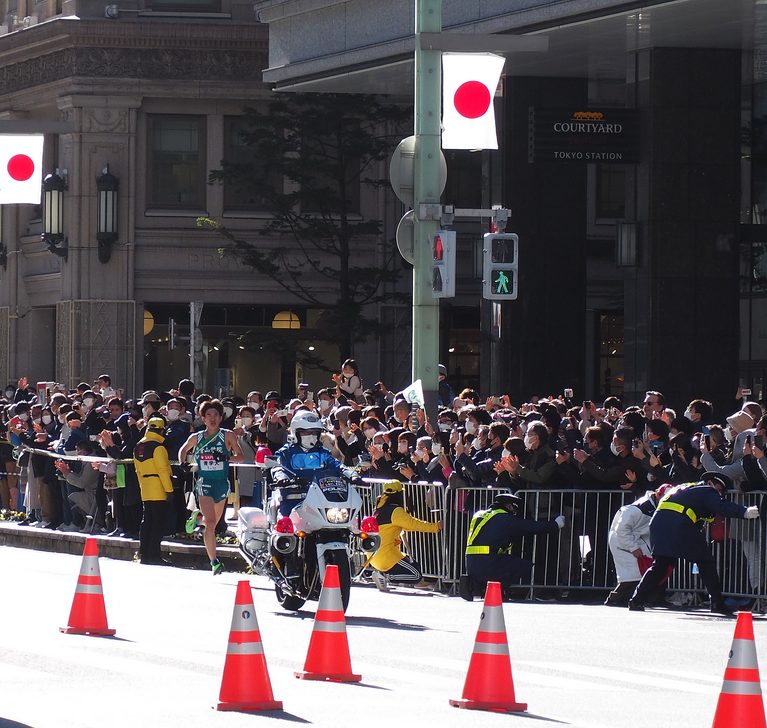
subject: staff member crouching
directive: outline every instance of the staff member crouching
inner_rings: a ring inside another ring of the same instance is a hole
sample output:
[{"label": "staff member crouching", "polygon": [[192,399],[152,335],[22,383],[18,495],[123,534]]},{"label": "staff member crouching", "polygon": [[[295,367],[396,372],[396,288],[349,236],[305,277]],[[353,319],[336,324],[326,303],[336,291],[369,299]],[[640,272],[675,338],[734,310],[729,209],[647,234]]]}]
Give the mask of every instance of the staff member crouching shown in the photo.
[{"label": "staff member crouching", "polygon": [[417,519],[408,514],[404,506],[404,493],[402,483],[396,479],[383,485],[383,492],[376,504],[376,508],[373,515],[378,520],[381,545],[371,560],[370,565],[374,570],[373,578],[377,588],[382,591],[387,591],[389,583],[396,585],[415,585],[423,579],[420,565],[400,550],[402,531],[415,531],[429,533],[438,533],[442,528],[442,521],[428,522]]},{"label": "staff member crouching", "polygon": [[697,563],[701,579],[711,598],[711,612],[726,614],[733,612],[726,606],[712,554],[702,528],[703,523],[716,515],[732,518],[759,518],[759,511],[757,506],[748,507],[725,500],[724,493],[733,487],[729,477],[717,472],[704,472],[700,482],[680,485],[666,492],[659,503],[650,523],[650,536],[653,560],[651,567],[645,572],[628,605],[631,611],[643,611],[646,601],[672,566],[681,558]]},{"label": "staff member crouching", "polygon": [[167,500],[173,493],[172,472],[166,447],[164,432],[167,423],[161,416],[153,416],[148,421],[145,435],[137,444],[134,451],[134,465],[138,477],[143,505],[143,516],[139,531],[140,547],[140,563],[145,564],[169,564],[161,557],[161,541],[167,519]]},{"label": "staff member crouching", "polygon": [[524,536],[539,535],[556,535],[565,524],[565,518],[562,514],[549,521],[537,521],[519,516],[518,511],[524,501],[511,493],[500,493],[495,496],[490,508],[475,513],[470,524],[466,550],[466,569],[468,576],[461,577],[459,584],[459,595],[470,602],[474,595],[482,595],[488,581],[499,581],[504,590],[530,579],[533,563],[517,555],[521,553],[521,541]]},{"label": "staff member crouching", "polygon": [[645,496],[620,508],[613,519],[608,538],[608,543],[615,565],[618,584],[604,602],[605,606],[626,607],[642,576],[652,563],[649,524],[660,499],[671,486],[666,484],[654,491],[647,491]]}]

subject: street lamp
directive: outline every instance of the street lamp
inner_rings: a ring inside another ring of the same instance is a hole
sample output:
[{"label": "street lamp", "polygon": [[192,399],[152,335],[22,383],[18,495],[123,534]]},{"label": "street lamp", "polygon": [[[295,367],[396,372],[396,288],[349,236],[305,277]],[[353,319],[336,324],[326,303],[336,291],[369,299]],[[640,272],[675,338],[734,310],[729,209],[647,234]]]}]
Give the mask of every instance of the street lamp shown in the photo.
[{"label": "street lamp", "polygon": [[96,178],[98,202],[97,225],[98,257],[101,263],[106,263],[110,260],[112,248],[118,237],[118,196],[119,180],[110,173],[108,163],[103,169],[101,175]]},{"label": "street lamp", "polygon": [[63,232],[64,214],[64,193],[67,188],[66,181],[59,175],[58,171],[48,174],[43,181],[43,213],[42,240],[48,245],[49,251],[66,260],[68,253],[68,241]]}]

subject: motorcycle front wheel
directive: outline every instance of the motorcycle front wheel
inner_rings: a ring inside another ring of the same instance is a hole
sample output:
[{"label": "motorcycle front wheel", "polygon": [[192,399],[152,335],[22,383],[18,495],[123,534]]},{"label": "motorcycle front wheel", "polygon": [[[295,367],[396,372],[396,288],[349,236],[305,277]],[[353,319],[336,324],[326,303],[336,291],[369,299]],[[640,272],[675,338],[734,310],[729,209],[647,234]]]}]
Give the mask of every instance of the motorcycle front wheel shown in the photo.
[{"label": "motorcycle front wheel", "polygon": [[305,603],[305,599],[286,593],[279,584],[275,584],[275,593],[280,606],[289,611],[298,611]]},{"label": "motorcycle front wheel", "polygon": [[333,564],[338,567],[339,582],[342,600],[343,610],[345,613],[349,603],[351,584],[351,571],[349,559],[346,550],[336,549],[337,550],[326,551],[324,555],[326,563],[326,565]]}]

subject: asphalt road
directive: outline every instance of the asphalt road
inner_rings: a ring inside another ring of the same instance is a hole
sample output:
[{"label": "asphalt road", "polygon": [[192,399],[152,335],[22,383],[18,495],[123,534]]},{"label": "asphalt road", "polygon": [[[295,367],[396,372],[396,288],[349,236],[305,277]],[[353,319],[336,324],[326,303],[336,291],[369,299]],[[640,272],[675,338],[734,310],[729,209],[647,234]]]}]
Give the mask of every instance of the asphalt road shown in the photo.
[{"label": "asphalt road", "polygon": [[[463,711],[448,706],[449,698],[460,698],[482,605],[413,589],[383,594],[368,586],[354,586],[346,619],[353,669],[364,676],[360,685],[296,681],[292,671],[302,669],[312,628],[315,603],[297,615],[281,611],[266,580],[252,576],[253,594],[275,698],[284,702],[284,712],[250,715],[215,711],[239,575],[147,566],[101,558],[100,563],[109,624],[118,631],[113,639],[60,634],[59,628],[67,623],[81,558],[0,546],[3,583],[0,605],[0,726],[84,728],[235,726],[307,724],[337,728],[354,725],[525,726],[561,725],[593,728],[698,727],[711,725],[733,634],[734,619],[710,617],[704,613],[655,611],[636,613],[597,606],[515,603],[504,606],[517,701],[529,703],[528,713],[507,715]],[[760,665],[767,666],[767,621],[759,617],[754,624]]]}]

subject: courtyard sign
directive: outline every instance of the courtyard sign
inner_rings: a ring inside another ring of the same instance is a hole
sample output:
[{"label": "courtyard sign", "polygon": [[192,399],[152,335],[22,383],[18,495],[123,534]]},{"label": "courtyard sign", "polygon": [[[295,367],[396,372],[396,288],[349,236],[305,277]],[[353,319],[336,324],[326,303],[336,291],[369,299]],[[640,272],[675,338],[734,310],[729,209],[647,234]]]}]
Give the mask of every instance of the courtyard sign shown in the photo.
[{"label": "courtyard sign", "polygon": [[531,108],[529,110],[529,137],[528,162],[562,162],[581,163],[596,162],[620,164],[625,163],[635,163],[639,161],[639,130],[636,111],[623,109],[587,110],[565,110]]}]

